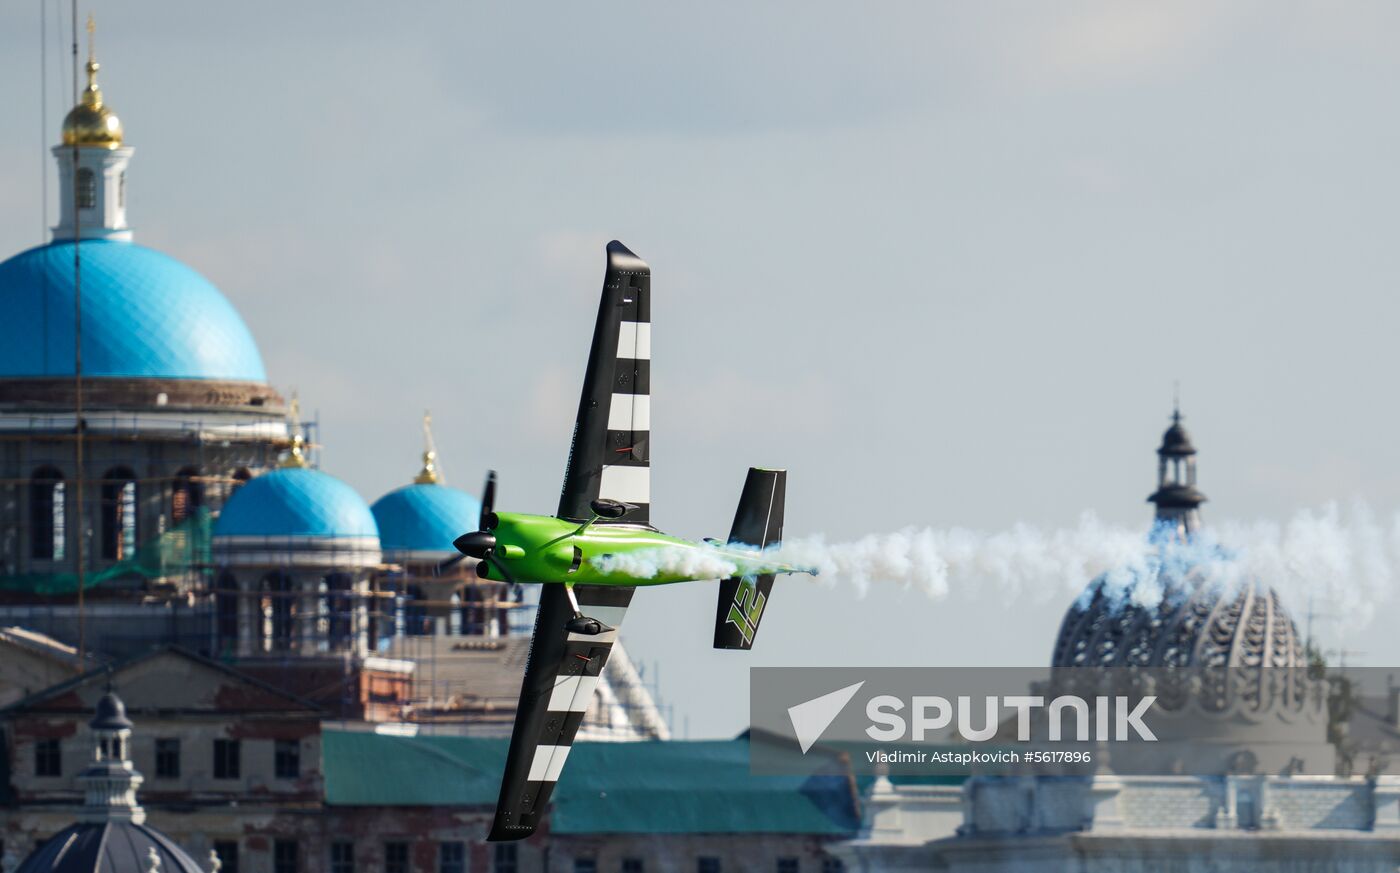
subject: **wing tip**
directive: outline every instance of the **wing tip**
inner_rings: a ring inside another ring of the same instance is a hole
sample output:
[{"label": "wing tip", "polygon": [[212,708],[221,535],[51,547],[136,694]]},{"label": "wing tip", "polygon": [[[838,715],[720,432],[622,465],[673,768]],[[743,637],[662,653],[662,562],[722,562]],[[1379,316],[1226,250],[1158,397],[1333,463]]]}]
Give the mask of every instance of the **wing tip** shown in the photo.
[{"label": "wing tip", "polygon": [[649,272],[649,267],[646,262],[629,249],[626,245],[617,240],[611,240],[607,246],[608,265],[609,269],[631,272]]},{"label": "wing tip", "polygon": [[504,825],[496,822],[486,838],[488,842],[505,842],[523,840],[533,835],[536,829],[534,826]]}]

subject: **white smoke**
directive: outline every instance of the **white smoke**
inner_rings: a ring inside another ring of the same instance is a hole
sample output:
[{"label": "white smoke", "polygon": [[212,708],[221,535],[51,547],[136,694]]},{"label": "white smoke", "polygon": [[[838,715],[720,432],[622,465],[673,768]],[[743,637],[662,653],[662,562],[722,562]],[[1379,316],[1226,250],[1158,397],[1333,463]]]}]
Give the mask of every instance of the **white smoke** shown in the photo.
[{"label": "white smoke", "polygon": [[738,563],[711,547],[703,545],[697,548],[661,547],[639,550],[627,553],[602,555],[589,561],[601,573],[625,575],[640,580],[650,579],[663,575],[678,575],[696,578],[726,578],[739,573]]},{"label": "white smoke", "polygon": [[818,570],[823,583],[850,585],[860,595],[877,585],[894,585],[940,599],[955,591],[989,591],[1007,601],[1030,599],[1040,601],[1083,592],[1090,581],[1102,576],[1105,593],[1126,603],[1155,604],[1165,594],[1164,578],[1208,578],[1212,584],[1261,583],[1275,588],[1298,619],[1314,599],[1355,627],[1368,621],[1400,577],[1400,515],[1381,523],[1365,505],[1357,505],[1344,512],[1335,504],[1300,513],[1288,522],[1230,522],[1214,525],[1190,542],[1150,538],[1142,528],[1106,525],[1088,513],[1073,527],[1052,530],[1023,524],[1001,532],[911,527],[843,542],[828,542],[821,536],[789,539],[778,547],[738,558],[733,554],[743,546],[693,549],[661,548],[593,560],[597,569],[644,579],[667,573],[709,578],[767,572],[783,564]]}]

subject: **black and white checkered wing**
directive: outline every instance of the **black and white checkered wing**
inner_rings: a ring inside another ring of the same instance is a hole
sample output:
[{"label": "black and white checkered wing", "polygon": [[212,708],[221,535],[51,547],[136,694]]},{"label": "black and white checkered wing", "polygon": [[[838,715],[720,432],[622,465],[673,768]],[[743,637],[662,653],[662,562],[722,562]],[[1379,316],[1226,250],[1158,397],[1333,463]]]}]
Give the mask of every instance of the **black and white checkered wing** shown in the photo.
[{"label": "black and white checkered wing", "polygon": [[571,634],[564,628],[573,611],[561,584],[544,585],[496,812],[489,838],[494,841],[522,839],[533,834],[541,820],[554,787],[563,770],[576,735],[592,701],[623,616],[634,591],[632,587],[578,586],[574,589],[583,613],[598,619],[615,630],[599,635]]},{"label": "black and white checkered wing", "polygon": [[[589,503],[600,497],[634,505],[623,518],[595,523],[645,524],[649,522],[650,276],[648,265],[617,241],[609,243],[607,269],[558,513],[559,517],[583,522],[594,517]],[[574,590],[583,613],[615,629],[600,635],[571,634],[565,627],[573,612],[562,585],[548,583],[543,590],[490,840],[522,839],[535,832],[594,694],[635,588],[622,586],[577,586]]]},{"label": "black and white checkered wing", "polygon": [[589,503],[598,497],[636,505],[620,522],[645,525],[649,520],[650,488],[650,380],[651,336],[650,273],[648,265],[619,242],[613,241],[607,246],[607,268],[558,513],[561,518],[583,521],[592,518]]}]

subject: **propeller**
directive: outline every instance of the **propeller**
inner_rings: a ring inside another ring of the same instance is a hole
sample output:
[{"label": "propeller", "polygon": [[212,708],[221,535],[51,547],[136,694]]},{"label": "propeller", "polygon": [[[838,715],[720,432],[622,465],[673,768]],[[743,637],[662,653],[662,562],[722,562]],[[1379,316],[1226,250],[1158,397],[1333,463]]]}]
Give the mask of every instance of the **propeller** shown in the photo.
[{"label": "propeller", "polygon": [[489,517],[493,514],[497,477],[495,470],[489,470],[484,486],[479,521],[479,528],[485,530],[495,525],[488,525]]},{"label": "propeller", "polygon": [[497,478],[495,470],[490,470],[487,475],[486,481],[482,494],[482,500],[478,523],[478,530],[466,533],[454,540],[453,545],[461,554],[445,561],[438,565],[439,573],[452,567],[468,557],[486,560],[496,545],[495,536],[489,531],[496,525],[493,511]]},{"label": "propeller", "polygon": [[495,559],[494,551],[497,544],[496,536],[492,533],[497,523],[494,508],[497,478],[496,473],[493,469],[488,474],[482,494],[481,511],[479,517],[479,529],[459,536],[452,545],[462,554],[439,564],[439,571],[451,567],[468,557],[479,559],[476,570],[478,577],[488,580],[492,578],[489,568],[494,567],[498,574],[498,581],[502,580],[510,585],[517,600],[522,599],[521,587],[503,563]]}]

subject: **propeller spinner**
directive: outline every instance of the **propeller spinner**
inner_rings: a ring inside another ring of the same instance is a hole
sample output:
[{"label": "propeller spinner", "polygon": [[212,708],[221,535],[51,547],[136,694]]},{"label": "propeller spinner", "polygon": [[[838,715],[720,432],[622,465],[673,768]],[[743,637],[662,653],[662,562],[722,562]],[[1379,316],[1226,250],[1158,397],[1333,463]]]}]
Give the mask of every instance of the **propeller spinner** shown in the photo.
[{"label": "propeller spinner", "polygon": [[519,592],[519,585],[502,563],[494,558],[497,540],[492,532],[498,523],[494,513],[494,505],[497,477],[494,469],[488,473],[482,496],[481,511],[479,517],[479,529],[459,536],[452,544],[463,554],[444,563],[441,568],[452,566],[466,557],[476,558],[480,561],[476,569],[477,575],[484,579],[492,579],[490,568],[495,568],[497,581],[504,580]]},{"label": "propeller spinner", "polygon": [[495,519],[493,511],[497,479],[495,471],[491,469],[488,473],[482,495],[481,509],[478,521],[478,530],[466,533],[454,540],[453,545],[462,554],[445,561],[439,565],[439,571],[451,568],[468,556],[480,560],[487,560],[496,544],[496,538],[489,530],[495,526]]}]

